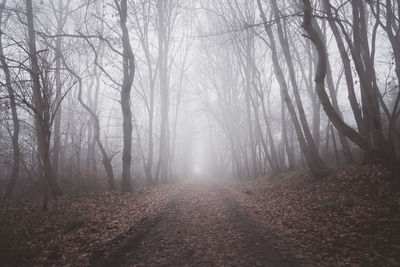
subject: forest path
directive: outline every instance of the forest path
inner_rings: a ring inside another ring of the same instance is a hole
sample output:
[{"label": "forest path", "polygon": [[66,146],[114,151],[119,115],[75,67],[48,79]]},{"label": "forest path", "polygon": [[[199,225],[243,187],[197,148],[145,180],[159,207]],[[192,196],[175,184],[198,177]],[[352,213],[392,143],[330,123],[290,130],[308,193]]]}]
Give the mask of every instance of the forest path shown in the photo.
[{"label": "forest path", "polygon": [[110,242],[107,252],[101,251],[93,254],[90,263],[94,266],[152,266],[156,265],[175,266],[291,266],[300,264],[283,257],[273,247],[274,239],[263,226],[256,223],[246,211],[237,204],[228,191],[222,185],[201,183],[179,184],[180,192],[159,213],[152,217],[143,219],[140,223],[134,226],[127,232]]}]

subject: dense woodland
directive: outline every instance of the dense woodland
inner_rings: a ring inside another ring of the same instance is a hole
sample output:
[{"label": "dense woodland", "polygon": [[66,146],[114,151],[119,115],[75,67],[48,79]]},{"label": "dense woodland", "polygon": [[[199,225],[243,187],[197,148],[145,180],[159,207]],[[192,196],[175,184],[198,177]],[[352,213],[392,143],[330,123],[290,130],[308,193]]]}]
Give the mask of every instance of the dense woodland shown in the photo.
[{"label": "dense woodland", "polygon": [[259,266],[328,265],[390,266],[400,265],[400,197],[400,0],[88,0],[0,0],[0,265],[10,266],[71,264],[75,266],[165,265],[178,266],[183,264]]},{"label": "dense woodland", "polygon": [[68,192],[100,189],[130,191],[136,186],[166,183],[198,174],[219,178],[224,177],[250,178],[262,174],[279,174],[289,169],[306,168],[317,178],[325,177],[333,165],[355,163],[381,163],[391,170],[394,187],[399,188],[400,174],[398,157],[400,140],[399,119],[400,38],[399,1],[295,1],[239,1],[148,1],[64,0],[20,1],[2,0],[0,13],[1,105],[1,189],[3,198],[48,195],[58,196]]}]

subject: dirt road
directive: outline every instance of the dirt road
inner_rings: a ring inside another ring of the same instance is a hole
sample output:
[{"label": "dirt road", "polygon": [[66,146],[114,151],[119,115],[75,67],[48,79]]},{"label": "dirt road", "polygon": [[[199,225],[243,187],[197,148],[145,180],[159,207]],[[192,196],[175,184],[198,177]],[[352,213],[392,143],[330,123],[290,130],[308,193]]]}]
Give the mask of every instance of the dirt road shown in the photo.
[{"label": "dirt road", "polygon": [[293,172],[267,179],[263,177],[246,181],[194,182],[167,184],[136,190],[132,193],[108,192],[96,192],[79,195],[67,195],[57,199],[50,199],[48,211],[41,211],[41,200],[22,200],[0,205],[0,266],[186,266],[367,266],[400,266],[399,195],[390,193],[391,183],[380,166],[350,166],[335,170],[330,177],[317,181],[301,173]]},{"label": "dirt road", "polygon": [[181,188],[174,198],[157,214],[149,218],[145,218],[128,231],[110,242],[105,249],[98,251],[92,255],[90,262],[92,266],[152,266],[156,265],[169,266],[297,266],[302,264],[293,260],[282,251],[277,250],[274,246],[274,236],[265,226],[257,224],[246,210],[239,206],[229,192],[222,185],[201,183],[179,184]]}]

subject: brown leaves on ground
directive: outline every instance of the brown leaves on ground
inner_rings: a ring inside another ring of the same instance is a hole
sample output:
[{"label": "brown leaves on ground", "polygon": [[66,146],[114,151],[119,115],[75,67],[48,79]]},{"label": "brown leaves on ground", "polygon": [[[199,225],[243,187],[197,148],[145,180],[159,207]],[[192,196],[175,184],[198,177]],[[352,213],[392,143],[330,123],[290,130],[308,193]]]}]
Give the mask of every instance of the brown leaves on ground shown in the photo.
[{"label": "brown leaves on ground", "polygon": [[286,255],[274,247],[276,240],[266,233],[248,216],[247,212],[240,208],[235,201],[222,186],[210,183],[188,183],[175,185],[182,190],[166,206],[157,216],[143,221],[134,227],[116,242],[112,242],[110,249],[91,260],[92,266],[241,266],[298,266],[299,261]]},{"label": "brown leaves on ground", "polygon": [[167,185],[139,191],[132,193],[95,193],[77,197],[67,196],[51,201],[48,213],[40,210],[40,201],[20,201],[13,203],[8,203],[0,207],[0,262],[4,265],[16,266],[37,265],[50,265],[55,263],[59,266],[68,263],[74,265],[87,265],[89,256],[92,252],[128,230],[133,225],[143,218],[159,212],[172,196],[176,194],[177,188]]},{"label": "brown leaves on ground", "polygon": [[68,196],[51,201],[50,212],[40,211],[40,201],[23,201],[8,203],[0,207],[0,264],[11,266],[41,265],[94,266],[168,265],[176,266],[189,265],[291,266],[296,265],[325,266],[400,266],[400,194],[391,193],[387,171],[377,166],[351,166],[332,171],[330,176],[320,180],[313,180],[306,173],[290,172],[271,178],[262,177],[247,182],[211,183],[191,183],[160,186],[128,194],[116,193],[98,193],[74,197]]},{"label": "brown leaves on ground", "polygon": [[260,177],[256,181],[234,184],[231,189],[240,203],[255,215],[261,224],[268,225],[283,237],[293,241],[294,253],[302,255],[321,265],[335,266],[350,265],[400,266],[400,195],[391,192],[388,172],[378,166],[352,166],[336,170],[328,177],[318,180],[314,180],[304,173],[295,172],[287,173],[271,178]]}]

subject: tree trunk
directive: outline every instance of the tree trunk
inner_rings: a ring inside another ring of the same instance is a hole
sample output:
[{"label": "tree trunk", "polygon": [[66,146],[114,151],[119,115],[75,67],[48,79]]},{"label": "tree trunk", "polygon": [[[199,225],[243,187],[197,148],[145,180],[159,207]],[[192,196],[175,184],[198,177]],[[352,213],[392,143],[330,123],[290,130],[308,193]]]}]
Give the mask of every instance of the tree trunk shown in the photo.
[{"label": "tree trunk", "polygon": [[256,109],[256,102],[255,98],[250,92],[250,99],[251,99],[255,114],[255,118],[256,122],[260,128],[261,139],[266,155],[267,159],[269,159],[271,165],[272,171],[275,174],[281,172],[281,167],[279,163],[278,156],[276,151],[274,139],[272,135],[270,124],[267,113],[265,105],[264,93],[262,89],[261,91],[262,86],[262,82],[260,78],[260,73],[255,62],[254,53],[248,57],[249,62],[252,68],[255,73],[255,79],[257,80],[258,84],[253,80],[253,86],[259,98],[260,98],[263,115],[266,126],[266,132],[268,140],[270,147],[270,155],[269,157],[266,141],[262,135],[261,125],[260,122],[258,112]]},{"label": "tree trunk", "polygon": [[[343,120],[343,116],[339,108],[336,91],[335,92],[335,87],[333,81],[332,73],[330,64],[328,59],[327,64],[327,70],[326,81],[329,91],[334,109]],[[354,162],[352,155],[351,150],[346,138],[342,133],[338,132],[340,142],[341,142],[343,153],[345,160],[345,162],[349,164]],[[325,28],[323,33],[316,22],[314,26],[316,30],[322,37],[323,43],[324,41],[325,46],[327,45],[326,38],[326,30]],[[328,53],[326,57],[329,57]],[[332,138],[334,137],[332,134]]]},{"label": "tree trunk", "polygon": [[367,139],[369,134],[360,108],[356,96],[354,87],[354,83],[351,65],[350,59],[347,53],[343,40],[341,36],[338,28],[334,20],[331,9],[329,5],[329,0],[323,0],[323,7],[326,12],[328,18],[328,22],[332,31],[334,37],[342,60],[346,81],[348,92],[348,97],[353,113],[358,129],[362,136]]},{"label": "tree trunk", "polygon": [[159,157],[156,175],[156,184],[159,180],[164,183],[168,181],[168,171],[170,150],[169,129],[169,94],[168,71],[168,47],[166,23],[166,1],[162,0],[157,0],[157,8],[159,21],[158,22],[158,38],[159,76],[160,90],[161,102],[160,109],[161,113],[160,132],[160,140]]},{"label": "tree trunk", "polygon": [[119,9],[120,19],[120,25],[122,32],[123,54],[123,81],[121,91],[121,106],[123,117],[123,142],[122,165],[122,191],[129,192],[132,190],[131,185],[131,169],[130,171],[131,163],[132,137],[132,115],[130,105],[130,95],[135,73],[135,57],[132,50],[129,37],[129,32],[126,25],[127,19],[127,0],[121,0]]},{"label": "tree trunk", "polygon": [[[3,37],[2,27],[0,29],[0,60],[5,77],[5,82],[6,88],[8,92],[10,102],[11,112],[13,124],[12,143],[13,151],[13,164],[9,182],[7,184],[3,200],[10,198],[18,178],[20,167],[20,157],[19,137],[20,127],[18,115],[16,107],[16,103],[14,91],[12,84],[10,70],[5,57],[3,48],[2,35]],[[7,0],[3,0],[0,7],[0,25],[2,26],[3,23],[3,12],[7,2]]]},{"label": "tree trunk", "polygon": [[54,178],[50,161],[50,136],[51,132],[49,104],[50,99],[46,92],[42,92],[40,81],[40,72],[38,63],[38,59],[36,47],[36,35],[34,27],[34,22],[32,0],[26,0],[26,11],[28,31],[28,39],[29,53],[31,64],[31,68],[30,72],[33,88],[33,96],[35,112],[35,124],[39,153],[39,157],[41,162],[45,184],[48,184],[53,194],[58,196],[63,194],[57,182]]},{"label": "tree trunk", "polygon": [[103,164],[107,175],[108,181],[109,191],[113,191],[116,189],[114,176],[112,164],[111,164],[113,156],[109,156],[106,151],[101,141],[100,136],[100,125],[98,116],[92,111],[90,107],[83,102],[82,97],[82,78],[77,74],[68,66],[63,57],[62,59],[65,69],[73,76],[78,80],[78,100],[84,109],[89,113],[93,120],[94,124],[94,138],[102,154],[103,158]]},{"label": "tree trunk", "polygon": [[245,97],[246,111],[248,131],[250,143],[251,165],[249,175],[253,179],[257,174],[256,150],[255,145],[253,129],[251,116],[250,105],[250,99],[251,89],[250,91],[252,76],[250,63],[250,59],[252,51],[252,40],[253,36],[247,36],[246,45],[246,61],[244,66],[245,68],[244,72],[245,74]]},{"label": "tree trunk", "polygon": [[362,89],[365,94],[366,102],[365,102],[368,112],[368,117],[370,121],[372,137],[375,145],[386,149],[388,144],[383,134],[383,128],[380,114],[379,97],[379,90],[377,86],[375,69],[371,57],[369,46],[367,28],[365,18],[365,8],[363,2],[360,0],[356,0],[352,2],[353,6],[353,25],[357,25],[353,29],[354,42],[360,44],[355,44],[360,48],[355,52],[360,54],[357,58],[361,59],[360,66],[361,64],[365,67],[359,66],[358,68],[363,73],[360,77],[360,81],[363,85]]},{"label": "tree trunk", "polygon": [[287,39],[284,34],[280,20],[279,10],[277,5],[276,0],[272,0],[271,2],[277,27],[278,36],[282,49],[288,67],[289,75],[299,115],[300,121],[309,150],[309,152],[316,162],[315,164],[320,166],[322,168],[326,168],[326,167],[319,155],[318,151],[313,138],[306,118],[305,113],[300,95],[295,72],[292,60],[290,53],[289,43]]},{"label": "tree trunk", "polygon": [[282,125],[282,138],[286,151],[288,159],[288,168],[290,169],[294,169],[295,165],[295,156],[290,146],[287,132],[286,115],[286,111],[284,97],[281,91],[281,119]]},{"label": "tree trunk", "polygon": [[326,176],[328,173],[328,169],[322,162],[322,160],[317,159],[315,153],[312,153],[306,141],[302,132],[301,126],[298,119],[293,105],[288,92],[288,88],[285,80],[284,75],[279,63],[278,55],[272,31],[267,22],[265,14],[262,8],[260,0],[257,0],[258,6],[264,23],[264,27],[268,35],[270,40],[271,46],[272,59],[274,67],[274,71],[280,87],[281,93],[289,111],[298,139],[301,149],[301,150],[305,157],[308,166],[311,172],[314,177],[319,178]]},{"label": "tree trunk", "polygon": [[335,137],[333,126],[331,124],[330,128],[332,137],[332,141],[335,155],[336,162],[336,166],[339,166],[340,165],[340,161],[337,147]]},{"label": "tree trunk", "polygon": [[[337,130],[341,132],[359,146],[368,156],[372,156],[375,162],[379,162],[391,170],[393,178],[394,190],[400,190],[400,163],[392,151],[388,150],[385,144],[380,144],[379,140],[376,140],[377,135],[373,140],[375,144],[372,144],[363,138],[364,137],[347,125],[340,117],[333,108],[325,89],[324,81],[326,74],[326,68],[328,59],[327,57],[326,48],[321,38],[312,26],[312,8],[309,0],[303,0],[303,9],[304,13],[303,22],[303,27],[308,34],[308,36],[314,44],[318,53],[318,64],[317,71],[315,76],[316,90],[326,114]],[[372,117],[376,116],[376,114],[370,114]],[[376,129],[380,128],[375,124]]]},{"label": "tree trunk", "polygon": [[55,87],[56,91],[56,95],[55,100],[57,108],[55,115],[54,124],[54,145],[52,159],[54,177],[57,181],[58,176],[59,168],[59,162],[61,146],[61,129],[62,107],[61,103],[62,99],[62,92],[61,69],[62,37],[59,36],[62,34],[64,25],[67,17],[61,10],[65,7],[62,5],[62,1],[59,2],[58,11],[54,5],[53,7],[56,18],[57,24],[57,33],[58,37],[56,38],[55,43],[56,64],[55,75],[56,86]]}]

